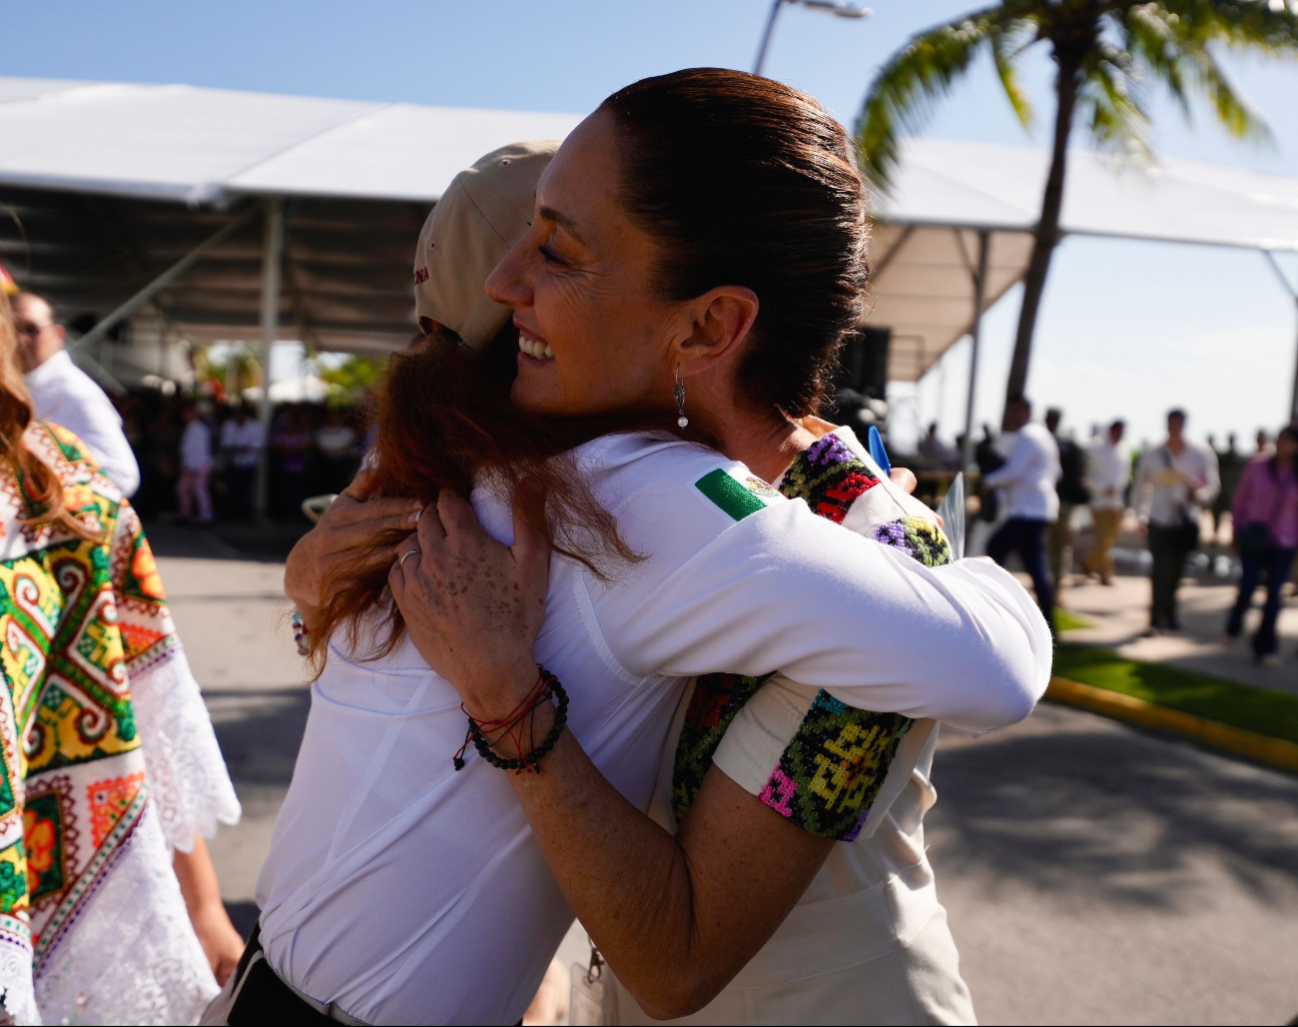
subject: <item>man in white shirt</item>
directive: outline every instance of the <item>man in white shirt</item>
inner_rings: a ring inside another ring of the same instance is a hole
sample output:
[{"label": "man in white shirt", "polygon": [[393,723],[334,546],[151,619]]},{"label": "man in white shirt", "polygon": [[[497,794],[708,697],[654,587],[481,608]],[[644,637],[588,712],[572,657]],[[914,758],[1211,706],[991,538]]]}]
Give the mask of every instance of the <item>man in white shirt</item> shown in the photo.
[{"label": "man in white shirt", "polygon": [[1174,409],[1167,415],[1168,441],[1143,453],[1138,465],[1135,489],[1136,503],[1142,523],[1147,525],[1152,562],[1151,575],[1151,615],[1150,634],[1180,630],[1176,593],[1189,555],[1199,544],[1203,509],[1212,503],[1220,487],[1218,464],[1215,451],[1189,443],[1183,436],[1187,417],[1183,410]]},{"label": "man in white shirt", "polygon": [[984,478],[986,486],[1002,490],[1008,517],[988,542],[987,554],[1002,566],[1011,550],[1017,552],[1032,580],[1038,603],[1049,627],[1054,630],[1055,585],[1050,570],[1045,541],[1047,529],[1059,516],[1059,501],[1056,485],[1061,473],[1058,445],[1045,425],[1031,422],[1031,403],[1019,394],[1008,401],[1006,419],[1008,432],[1016,433],[1006,464]]},{"label": "man in white shirt", "polygon": [[1130,460],[1121,445],[1125,432],[1125,422],[1116,419],[1109,427],[1105,436],[1098,440],[1088,453],[1086,483],[1091,495],[1090,505],[1094,526],[1095,545],[1082,561],[1087,574],[1099,574],[1103,585],[1112,585],[1114,574],[1113,549],[1119,537],[1125,505],[1125,491],[1130,478]]},{"label": "man in white shirt", "polygon": [[261,452],[265,444],[264,433],[260,421],[252,416],[247,406],[240,404],[235,410],[233,416],[222,425],[220,440],[221,449],[227,460],[226,478],[231,498],[232,511],[237,516],[248,516],[251,512],[253,490]]},{"label": "man in white shirt", "polygon": [[129,499],[140,486],[140,473],[136,460],[122,429],[121,417],[101,388],[73,363],[65,348],[66,329],[56,321],[53,304],[35,293],[21,292],[13,300],[13,315],[19,343],[18,352],[37,418],[59,424],[71,431],[83,441],[105,474]]}]

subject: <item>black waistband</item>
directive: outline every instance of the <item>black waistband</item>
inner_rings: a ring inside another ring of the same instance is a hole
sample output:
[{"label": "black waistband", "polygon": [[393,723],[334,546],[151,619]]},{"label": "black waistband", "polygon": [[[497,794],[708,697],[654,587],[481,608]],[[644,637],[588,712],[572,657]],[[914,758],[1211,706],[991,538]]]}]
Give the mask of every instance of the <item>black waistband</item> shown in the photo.
[{"label": "black waistband", "polygon": [[232,1027],[255,1027],[269,1023],[289,1027],[319,1027],[336,1024],[333,1020],[307,1003],[276,975],[264,958],[254,959],[262,951],[258,925],[254,928],[244,952],[235,971],[235,978],[238,995],[229,1012],[226,1022]]}]

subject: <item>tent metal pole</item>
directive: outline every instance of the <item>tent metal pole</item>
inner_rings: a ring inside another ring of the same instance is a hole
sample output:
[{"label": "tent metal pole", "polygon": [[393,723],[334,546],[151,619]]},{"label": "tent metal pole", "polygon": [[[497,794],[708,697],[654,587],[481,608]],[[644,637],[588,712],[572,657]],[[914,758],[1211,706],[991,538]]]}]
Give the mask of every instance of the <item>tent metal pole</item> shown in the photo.
[{"label": "tent metal pole", "polygon": [[[1276,258],[1273,251],[1262,250],[1279,279],[1298,305],[1298,290],[1289,280]],[[1298,348],[1296,346],[1294,379],[1289,412],[1289,419],[1291,423],[1298,422]]]},{"label": "tent metal pole", "polygon": [[259,456],[255,495],[255,509],[258,516],[264,516],[268,508],[268,496],[271,418],[270,379],[271,355],[278,332],[281,270],[284,241],[284,216],[283,199],[271,196],[264,201],[265,221],[263,252],[261,305],[260,311],[262,384],[259,418],[263,434],[263,443]]},{"label": "tent metal pole", "polygon": [[245,223],[258,208],[252,205],[136,293],[96,324],[85,334],[69,345],[69,352],[86,351],[92,345],[104,339],[109,331],[134,313],[163,289],[182,276],[208,251],[219,244]]},{"label": "tent metal pole", "polygon": [[970,366],[962,458],[963,468],[967,473],[973,462],[974,446],[973,434],[975,399],[979,359],[981,328],[985,304],[987,275],[990,245],[990,230],[981,228],[978,232],[978,253],[976,270],[973,275],[974,293],[974,316],[970,332],[971,340]]}]

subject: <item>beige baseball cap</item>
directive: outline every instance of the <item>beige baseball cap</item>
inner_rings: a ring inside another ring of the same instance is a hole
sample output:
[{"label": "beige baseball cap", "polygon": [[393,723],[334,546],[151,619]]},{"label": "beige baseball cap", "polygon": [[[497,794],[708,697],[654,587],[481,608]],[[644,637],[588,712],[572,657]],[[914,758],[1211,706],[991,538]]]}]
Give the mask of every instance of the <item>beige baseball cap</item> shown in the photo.
[{"label": "beige baseball cap", "polygon": [[485,293],[485,282],[498,263],[526,231],[532,220],[537,182],[561,143],[555,139],[514,143],[493,151],[456,176],[431,212],[422,229],[415,258],[414,280],[417,318],[429,318],[456,332],[467,347],[481,352],[513,316],[511,309],[490,300]]}]

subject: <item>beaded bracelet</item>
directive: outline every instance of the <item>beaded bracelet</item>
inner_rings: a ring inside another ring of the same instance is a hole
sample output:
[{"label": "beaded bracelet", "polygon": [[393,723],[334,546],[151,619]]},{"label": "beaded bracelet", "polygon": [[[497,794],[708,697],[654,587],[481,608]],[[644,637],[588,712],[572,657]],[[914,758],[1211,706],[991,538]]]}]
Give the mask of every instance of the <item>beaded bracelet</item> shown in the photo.
[{"label": "beaded bracelet", "polygon": [[310,646],[307,640],[311,632],[300,611],[295,608],[291,618],[291,624],[294,635],[294,639],[299,655],[305,657],[310,656]]},{"label": "beaded bracelet", "polygon": [[[539,761],[552,749],[566,725],[569,699],[565,689],[553,674],[538,666],[542,687],[539,694],[499,737],[504,737],[512,728],[532,713],[540,703],[551,697],[556,701],[556,719],[545,739],[531,751],[517,758],[502,758],[493,751],[479,724],[469,716],[469,734],[478,753],[491,765],[506,770],[540,772]],[[457,754],[453,762],[457,771],[464,767],[463,757]]]}]

